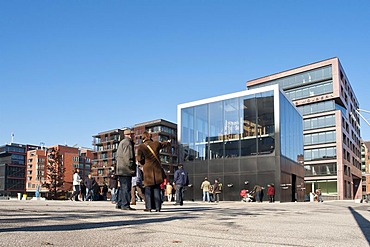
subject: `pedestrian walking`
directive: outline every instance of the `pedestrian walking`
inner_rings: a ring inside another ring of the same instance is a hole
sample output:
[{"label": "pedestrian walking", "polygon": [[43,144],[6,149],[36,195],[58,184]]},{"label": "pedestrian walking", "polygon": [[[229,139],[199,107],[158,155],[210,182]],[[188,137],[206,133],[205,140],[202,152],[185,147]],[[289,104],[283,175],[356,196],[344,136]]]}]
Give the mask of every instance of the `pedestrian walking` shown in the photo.
[{"label": "pedestrian walking", "polygon": [[173,187],[170,182],[167,182],[166,187],[166,191],[167,201],[169,202],[173,201],[172,200]]},{"label": "pedestrian walking", "polygon": [[117,202],[118,183],[117,177],[118,176],[116,176],[114,167],[113,165],[110,169],[109,176],[109,188],[111,192],[111,203],[116,204]]},{"label": "pedestrian walking", "polygon": [[81,200],[84,201],[86,200],[86,187],[84,183],[84,181],[81,181],[80,185],[81,195]]},{"label": "pedestrian walking", "polygon": [[94,189],[96,185],[96,182],[94,178],[93,179],[91,172],[85,180],[84,183],[86,187],[86,201],[91,200],[89,201],[94,200]]},{"label": "pedestrian walking", "polygon": [[222,183],[219,183],[221,182],[217,179],[215,179],[215,181],[213,185],[213,192],[215,199],[214,197],[214,201],[218,203],[220,199],[220,195],[222,190]]},{"label": "pedestrian walking", "polygon": [[179,163],[178,168],[175,172],[174,177],[174,182],[176,189],[176,203],[173,205],[178,205],[182,206],[183,205],[184,193],[184,189],[189,183],[188,173],[185,171],[182,164],[180,164]]},{"label": "pedestrian walking", "polygon": [[75,169],[73,176],[73,186],[74,190],[72,196],[71,194],[70,200],[73,200],[73,197],[75,201],[79,201],[78,197],[80,193],[80,184],[82,180],[79,175],[79,169],[77,169],[79,168]]},{"label": "pedestrian walking", "polygon": [[145,197],[143,193],[143,189],[142,185],[143,175],[142,169],[139,164],[138,166],[137,164],[136,172],[136,176],[132,177],[132,181],[131,196],[131,205],[136,205],[136,200],[138,195],[138,199],[142,201]]}]

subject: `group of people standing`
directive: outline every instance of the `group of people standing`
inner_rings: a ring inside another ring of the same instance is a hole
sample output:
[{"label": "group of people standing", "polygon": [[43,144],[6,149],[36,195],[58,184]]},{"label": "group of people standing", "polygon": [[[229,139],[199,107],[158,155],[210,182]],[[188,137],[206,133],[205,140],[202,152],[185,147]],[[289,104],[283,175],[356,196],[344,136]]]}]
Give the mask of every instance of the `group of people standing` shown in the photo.
[{"label": "group of people standing", "polygon": [[[264,192],[265,188],[257,184],[253,187],[252,191],[247,191],[249,190],[244,189],[240,191],[240,196],[242,197],[242,201],[247,202],[263,202]],[[267,190],[267,194],[269,202],[270,203],[274,203],[275,201],[275,187],[273,183],[267,185],[268,189]]]},{"label": "group of people standing", "polygon": [[105,183],[102,187],[100,187],[90,173],[89,175],[88,173],[88,177],[84,180],[81,179],[79,172],[80,172],[78,168],[77,167],[74,171],[72,185],[73,183],[73,192],[69,199],[71,200],[78,201],[85,201],[91,200],[89,201],[102,200],[107,200],[108,187]]},{"label": "group of people standing", "polygon": [[136,197],[146,202],[144,211],[149,212],[153,210],[160,212],[164,199],[165,194],[170,202],[172,199],[172,191],[176,189],[175,205],[183,206],[184,187],[188,185],[189,181],[187,172],[183,169],[183,165],[179,164],[177,169],[174,174],[174,181],[171,185],[166,179],[166,174],[162,167],[159,157],[159,151],[171,144],[171,140],[161,142],[152,140],[149,132],[143,132],[142,137],[143,143],[138,146],[136,156],[133,140],[135,136],[134,132],[130,129],[124,130],[124,137],[119,143],[116,154],[116,165],[112,166],[109,175],[109,187],[105,184],[101,189],[90,173],[83,182],[79,174],[79,169],[76,169],[73,175],[73,186],[74,191],[70,199],[77,201],[80,193],[83,200],[93,200],[97,194],[101,195],[103,200],[107,198],[108,189],[111,189],[111,199],[112,203],[116,204],[116,209],[127,210],[137,210],[130,205],[136,205]]},{"label": "group of people standing", "polygon": [[222,183],[220,183],[219,179],[215,179],[214,184],[212,184],[208,181],[208,177],[205,177],[203,183],[202,181],[201,187],[200,187],[203,193],[203,201],[206,202],[216,202],[218,203],[220,199],[220,195],[222,191]]},{"label": "group of people standing", "polygon": [[[265,188],[259,185],[255,185],[251,193],[253,193],[255,197],[255,201],[258,202],[263,202],[264,192],[264,190]],[[267,191],[267,195],[268,197],[269,203],[274,203],[275,201],[275,188],[274,184],[268,184],[267,187],[268,187]]]},{"label": "group of people standing", "polygon": [[[136,210],[130,206],[136,204],[135,196],[137,192],[140,198],[144,197],[145,205],[144,211],[149,212],[153,210],[160,212],[163,201],[163,196],[161,186],[165,181],[166,175],[162,167],[159,157],[159,151],[171,144],[171,140],[161,142],[152,140],[149,132],[143,132],[142,137],[143,143],[138,146],[137,153],[135,156],[134,142],[133,141],[135,134],[131,129],[124,130],[124,138],[119,144],[116,155],[116,168],[115,175],[120,185],[116,202],[116,208],[123,210]],[[174,175],[174,185],[176,188],[176,201],[175,205],[183,205],[183,195],[184,187],[188,182],[188,176],[180,163]]]}]

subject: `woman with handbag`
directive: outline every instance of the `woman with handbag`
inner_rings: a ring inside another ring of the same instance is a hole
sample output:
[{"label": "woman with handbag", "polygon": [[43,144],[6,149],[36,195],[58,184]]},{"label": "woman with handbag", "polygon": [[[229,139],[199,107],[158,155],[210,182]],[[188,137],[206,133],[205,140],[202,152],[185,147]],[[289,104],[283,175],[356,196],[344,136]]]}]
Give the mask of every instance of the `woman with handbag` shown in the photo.
[{"label": "woman with handbag", "polygon": [[137,160],[143,167],[143,181],[145,189],[145,211],[149,212],[154,208],[158,213],[161,209],[162,202],[161,197],[161,190],[160,186],[163,182],[166,177],[159,158],[159,151],[165,147],[170,145],[171,141],[163,142],[154,141],[150,138],[150,134],[145,131],[142,135],[143,143],[139,145],[137,152]]}]

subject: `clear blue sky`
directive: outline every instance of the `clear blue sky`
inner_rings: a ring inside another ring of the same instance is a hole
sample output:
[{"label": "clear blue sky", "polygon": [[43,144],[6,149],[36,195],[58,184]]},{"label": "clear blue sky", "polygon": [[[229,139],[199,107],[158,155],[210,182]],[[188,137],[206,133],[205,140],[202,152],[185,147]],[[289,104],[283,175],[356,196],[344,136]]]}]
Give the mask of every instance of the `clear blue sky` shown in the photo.
[{"label": "clear blue sky", "polygon": [[[171,0],[151,1],[0,1],[0,146],[11,141],[11,133],[15,133],[14,142],[21,143],[54,145],[63,144],[91,147],[92,135],[105,131],[161,118],[177,122],[177,104],[239,91],[246,89],[246,81],[333,57],[339,57],[362,108],[370,111],[369,90],[370,54],[370,5],[369,1],[247,1],[193,0],[175,1]],[[362,135],[365,140],[370,140],[370,128],[363,123]]]}]

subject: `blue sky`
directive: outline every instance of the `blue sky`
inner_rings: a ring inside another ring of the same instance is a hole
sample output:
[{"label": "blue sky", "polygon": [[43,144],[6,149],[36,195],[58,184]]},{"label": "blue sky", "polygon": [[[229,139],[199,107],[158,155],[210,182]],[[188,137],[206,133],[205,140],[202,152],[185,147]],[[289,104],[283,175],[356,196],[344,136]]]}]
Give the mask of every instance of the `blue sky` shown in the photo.
[{"label": "blue sky", "polygon": [[[334,57],[339,57],[362,108],[370,111],[369,91],[370,51],[370,5],[368,1],[246,1],[205,1],[199,0],[169,1],[94,1],[0,1],[0,145],[10,142],[12,132],[16,143],[21,143],[53,145],[62,144],[91,147],[92,135],[104,131],[162,118],[173,122],[177,122],[177,104],[239,91],[246,89],[246,81]],[[370,128],[362,122],[362,135],[364,140],[370,140]]]}]

